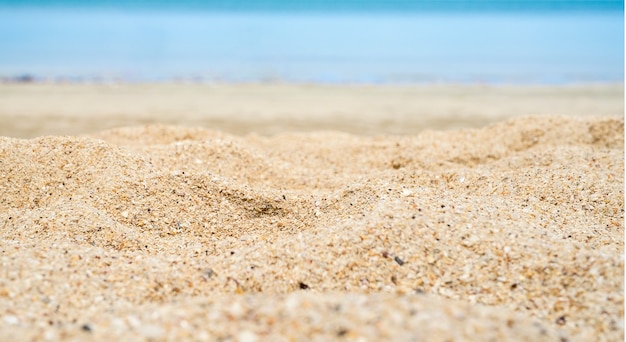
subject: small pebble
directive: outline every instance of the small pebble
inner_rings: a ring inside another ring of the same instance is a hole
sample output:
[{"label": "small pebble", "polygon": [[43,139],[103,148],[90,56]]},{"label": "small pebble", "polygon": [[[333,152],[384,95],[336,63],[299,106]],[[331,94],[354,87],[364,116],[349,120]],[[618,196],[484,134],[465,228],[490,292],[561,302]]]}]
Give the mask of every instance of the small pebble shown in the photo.
[{"label": "small pebble", "polygon": [[400,258],[397,256],[395,256],[394,259],[398,265],[399,264],[400,266],[404,265],[405,261]]},{"label": "small pebble", "polygon": [[17,325],[19,322],[19,318],[13,315],[8,315],[3,318],[4,322],[10,325]]}]

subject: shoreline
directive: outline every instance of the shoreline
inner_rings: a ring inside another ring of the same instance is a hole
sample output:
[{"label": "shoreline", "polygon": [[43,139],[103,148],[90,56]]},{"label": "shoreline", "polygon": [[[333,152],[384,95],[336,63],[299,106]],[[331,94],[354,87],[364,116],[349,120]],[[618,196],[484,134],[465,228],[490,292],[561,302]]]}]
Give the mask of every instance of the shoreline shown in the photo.
[{"label": "shoreline", "polygon": [[10,75],[0,76],[0,85],[44,85],[53,86],[57,85],[98,86],[124,86],[176,85],[217,86],[316,86],[341,87],[490,87],[553,88],[611,86],[624,86],[624,80],[602,79],[590,81],[584,80],[541,81],[487,80],[489,78],[463,81],[445,80],[383,80],[373,81],[361,80],[347,81],[329,80],[295,80],[276,78],[235,79],[231,80],[190,75],[182,75],[163,78],[136,78],[121,76],[64,76],[44,77],[29,73],[17,73]]}]

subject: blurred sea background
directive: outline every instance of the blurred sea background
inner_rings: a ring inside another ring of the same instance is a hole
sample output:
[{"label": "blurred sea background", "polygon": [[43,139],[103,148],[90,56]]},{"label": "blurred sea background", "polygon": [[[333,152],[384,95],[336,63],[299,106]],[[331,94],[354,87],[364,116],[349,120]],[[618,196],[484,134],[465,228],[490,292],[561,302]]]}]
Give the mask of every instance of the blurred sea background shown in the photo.
[{"label": "blurred sea background", "polygon": [[413,0],[334,0],[264,0],[252,1],[236,0],[126,1],[32,0],[20,1],[0,0],[0,79],[7,81],[118,82],[229,82],[364,83],[564,84],[577,83],[622,83],[624,79],[624,2],[612,0]]}]

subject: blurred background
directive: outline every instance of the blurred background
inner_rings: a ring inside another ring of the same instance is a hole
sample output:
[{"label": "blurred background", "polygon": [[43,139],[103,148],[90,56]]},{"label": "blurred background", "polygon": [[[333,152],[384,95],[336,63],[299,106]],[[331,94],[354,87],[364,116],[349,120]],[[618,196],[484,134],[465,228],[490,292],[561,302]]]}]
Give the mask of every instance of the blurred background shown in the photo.
[{"label": "blurred background", "polygon": [[117,127],[157,124],[203,127],[235,134],[272,134],[297,131],[333,130],[359,134],[415,134],[425,129],[447,129],[482,126],[517,116],[534,115],[624,115],[624,3],[616,0],[289,0],[130,0],[0,0],[0,136],[29,138],[44,135],[71,135],[91,133]]},{"label": "blurred background", "polygon": [[189,82],[254,82],[343,83],[420,83],[555,84],[601,82],[624,82],[624,6],[622,1],[612,0],[313,0],[306,1],[270,0],[206,0],[154,1],[0,0],[0,79],[5,81],[134,82],[180,81]]}]

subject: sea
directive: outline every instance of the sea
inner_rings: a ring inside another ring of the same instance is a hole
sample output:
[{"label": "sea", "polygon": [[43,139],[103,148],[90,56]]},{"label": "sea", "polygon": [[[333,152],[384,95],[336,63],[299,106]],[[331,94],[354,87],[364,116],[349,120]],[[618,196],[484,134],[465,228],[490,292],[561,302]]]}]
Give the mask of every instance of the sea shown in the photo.
[{"label": "sea", "polygon": [[306,1],[268,0],[246,1],[242,0],[118,1],[38,0],[16,1],[0,0],[0,79],[7,81],[126,82],[272,82],[366,84],[392,83],[531,84],[624,83],[624,2],[611,0],[446,0],[362,0],[314,0]]}]

